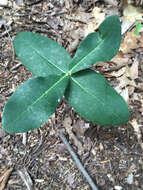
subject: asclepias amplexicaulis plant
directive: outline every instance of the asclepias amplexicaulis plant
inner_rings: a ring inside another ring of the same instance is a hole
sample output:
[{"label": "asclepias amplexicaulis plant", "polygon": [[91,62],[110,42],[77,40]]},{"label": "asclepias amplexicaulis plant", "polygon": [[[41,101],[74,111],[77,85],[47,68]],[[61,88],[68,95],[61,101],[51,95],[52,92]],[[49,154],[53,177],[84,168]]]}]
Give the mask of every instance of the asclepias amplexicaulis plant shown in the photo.
[{"label": "asclepias amplexicaulis plant", "polygon": [[14,40],[14,48],[18,57],[22,62],[36,77],[30,79],[24,83],[15,91],[6,104],[2,116],[2,128],[11,133],[20,133],[29,131],[39,127],[41,125],[54,113],[59,102],[63,97],[66,99],[70,106],[72,106],[77,113],[84,118],[92,122],[102,126],[110,126],[121,125],[128,121],[130,115],[128,107],[123,98],[114,90],[103,76],[89,68],[97,62],[103,62],[108,61],[116,55],[120,47],[121,35],[121,27],[119,19],[117,15],[113,15],[106,18],[103,23],[99,27],[98,32],[94,32],[90,34],[82,41],[78,47],[74,57],[72,59],[67,51],[56,42],[39,34],[30,32],[22,32],[17,35]]}]

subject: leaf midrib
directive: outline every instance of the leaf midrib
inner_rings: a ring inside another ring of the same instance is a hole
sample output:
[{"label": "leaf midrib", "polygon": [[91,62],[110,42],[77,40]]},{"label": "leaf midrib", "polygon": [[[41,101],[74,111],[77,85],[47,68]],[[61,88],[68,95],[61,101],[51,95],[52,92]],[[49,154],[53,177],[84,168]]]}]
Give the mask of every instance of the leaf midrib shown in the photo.
[{"label": "leaf midrib", "polygon": [[[82,84],[81,84],[76,80],[72,77],[70,78],[85,92],[94,98],[101,104],[102,104],[103,108],[105,105],[102,101],[102,100],[99,99],[101,98],[98,98],[91,92],[87,89],[82,86]],[[116,117],[120,119],[118,115],[114,112],[112,110],[112,114]]]},{"label": "leaf midrib", "polygon": [[73,70],[79,65],[80,65],[81,61],[82,62],[95,51],[96,51],[97,48],[99,48],[99,46],[103,44],[106,39],[105,37],[104,41],[100,36],[99,34],[99,36],[100,40],[98,44],[90,53],[86,55],[73,67],[70,71],[71,74]]},{"label": "leaf midrib", "polygon": [[39,51],[30,44],[29,46],[41,57],[50,63],[50,64],[61,72],[63,73],[67,73],[65,71],[60,68],[55,64],[50,61],[52,60],[48,60],[45,56],[41,55]]},{"label": "leaf midrib", "polygon": [[[62,78],[59,79],[61,80],[59,80],[52,86],[46,91],[38,98],[35,100],[37,101],[35,101],[30,105],[26,108],[26,110],[21,113],[15,120],[11,121],[10,125],[12,123],[15,123],[18,119],[19,121],[19,117],[20,119],[30,108],[31,107],[37,103],[39,101],[46,95],[55,87],[63,80],[64,80],[64,77],[65,79],[68,75],[69,74],[65,74]],[[48,105],[51,105],[49,104],[51,103],[47,102]]]}]

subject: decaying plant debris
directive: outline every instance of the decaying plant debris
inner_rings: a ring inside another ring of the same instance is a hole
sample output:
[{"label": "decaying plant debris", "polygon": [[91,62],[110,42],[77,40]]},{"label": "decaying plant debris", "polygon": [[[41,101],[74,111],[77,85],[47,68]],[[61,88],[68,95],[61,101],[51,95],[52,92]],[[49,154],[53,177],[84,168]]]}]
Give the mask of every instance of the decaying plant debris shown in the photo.
[{"label": "decaying plant debris", "polygon": [[[5,189],[13,190],[26,188],[25,183],[19,175],[17,171],[23,171],[24,167],[33,184],[35,189],[53,189],[57,190],[62,189],[82,189],[86,190],[90,189],[88,184],[78,170],[73,160],[58,136],[57,131],[60,130],[64,131],[68,140],[78,155],[84,166],[94,181],[100,189],[129,189],[138,190],[143,188],[142,181],[143,158],[142,129],[143,121],[142,116],[143,108],[143,69],[142,62],[143,58],[142,53],[143,49],[142,40],[142,31],[137,37],[132,36],[131,32],[135,29],[131,27],[126,30],[123,37],[121,48],[114,60],[108,63],[99,63],[95,68],[106,77],[107,77],[111,84],[129,103],[131,114],[131,121],[124,126],[103,128],[99,126],[95,126],[79,117],[65,102],[61,102],[61,106],[57,110],[57,111],[47,123],[38,130],[28,133],[26,137],[26,145],[22,144],[23,137],[21,134],[17,135],[10,135],[0,130],[0,188],[2,188],[2,182],[4,174],[12,168],[14,168],[7,179]],[[117,2],[118,6],[112,6],[109,2],[91,1],[46,1],[24,1],[20,0],[14,1],[7,1],[3,0],[4,4],[0,4],[0,66],[0,116],[2,112],[4,105],[10,96],[20,84],[32,76],[19,61],[15,55],[13,50],[12,41],[17,33],[21,31],[28,31],[37,32],[47,36],[57,41],[73,54],[77,45],[89,31],[97,29],[102,14],[103,21],[107,15],[118,14],[123,22],[123,19],[121,11],[123,7]],[[71,122],[72,133],[70,134],[64,125],[67,117]],[[82,151],[79,149],[82,144]],[[129,49],[125,50],[126,45]],[[125,41],[126,37],[129,40]]]}]

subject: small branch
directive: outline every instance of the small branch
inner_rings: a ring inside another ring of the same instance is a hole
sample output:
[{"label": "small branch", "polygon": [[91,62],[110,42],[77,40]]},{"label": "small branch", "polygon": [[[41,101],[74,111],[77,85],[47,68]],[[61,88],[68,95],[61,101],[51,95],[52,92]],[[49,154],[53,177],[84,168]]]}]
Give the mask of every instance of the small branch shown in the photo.
[{"label": "small branch", "polygon": [[28,190],[33,190],[34,188],[33,187],[33,183],[29,174],[26,169],[27,168],[24,168],[20,170],[17,170],[18,173],[20,177],[21,177],[25,184]]},{"label": "small branch", "polygon": [[11,9],[13,8],[7,5],[1,5],[0,3],[0,7]]},{"label": "small branch", "polygon": [[86,179],[93,190],[99,190],[96,185],[95,185],[93,181],[85,169],[77,156],[70,145],[62,132],[59,132],[59,136],[60,138],[63,142],[70,153],[72,157],[76,163],[77,166]]},{"label": "small branch", "polygon": [[23,133],[22,135],[23,135],[22,143],[26,146],[27,138],[27,133]]},{"label": "small branch", "polygon": [[124,154],[131,155],[133,155],[143,157],[143,153],[135,152],[132,151],[122,145],[121,145],[117,143],[115,146],[120,149],[120,150],[124,152]]},{"label": "small branch", "polygon": [[4,190],[10,175],[11,175],[11,174],[13,170],[13,168],[8,169],[5,173],[4,173],[2,177],[2,181],[0,185],[0,190]]},{"label": "small branch", "polygon": [[9,70],[12,71],[16,69],[22,65],[22,63],[19,63],[15,65]]},{"label": "small branch", "polygon": [[29,3],[31,4],[26,4],[26,6],[31,6],[36,5],[44,1],[45,0],[38,0],[37,2]]}]

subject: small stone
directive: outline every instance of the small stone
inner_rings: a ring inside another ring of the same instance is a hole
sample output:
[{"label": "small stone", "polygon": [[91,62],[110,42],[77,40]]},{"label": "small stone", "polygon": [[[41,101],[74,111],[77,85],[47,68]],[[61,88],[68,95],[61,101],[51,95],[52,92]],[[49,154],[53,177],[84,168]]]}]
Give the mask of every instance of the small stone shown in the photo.
[{"label": "small stone", "polygon": [[113,189],[117,190],[121,190],[124,189],[120,186],[117,185],[113,187],[115,188]]},{"label": "small stone", "polygon": [[134,177],[132,173],[130,173],[127,178],[127,183],[129,184],[133,184],[133,179]]}]

